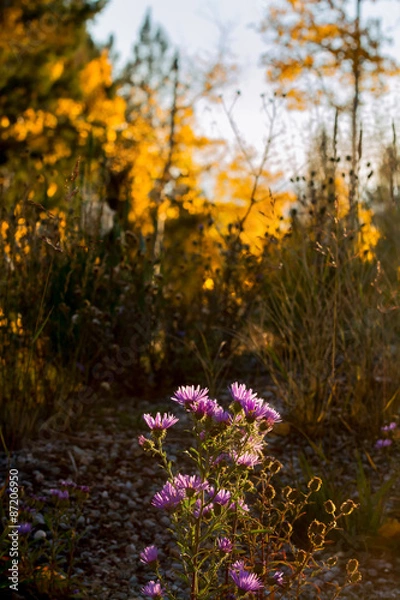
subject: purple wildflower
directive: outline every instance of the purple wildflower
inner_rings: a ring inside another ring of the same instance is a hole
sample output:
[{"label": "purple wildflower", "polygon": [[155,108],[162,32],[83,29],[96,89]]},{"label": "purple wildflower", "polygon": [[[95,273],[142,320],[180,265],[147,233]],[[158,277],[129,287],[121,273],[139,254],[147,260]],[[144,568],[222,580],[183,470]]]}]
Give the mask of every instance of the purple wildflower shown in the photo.
[{"label": "purple wildflower", "polygon": [[220,406],[218,406],[215,411],[213,415],[213,417],[217,423],[228,423],[232,420],[232,416],[229,412],[225,410]]},{"label": "purple wildflower", "polygon": [[264,419],[268,412],[268,405],[265,405],[261,399],[257,398],[248,398],[240,402],[244,412],[247,419],[251,421]]},{"label": "purple wildflower", "polygon": [[202,517],[206,516],[208,514],[213,510],[214,506],[212,502],[206,503],[207,504],[202,503],[200,499],[199,499],[195,502],[193,510],[193,514],[195,518],[199,518],[201,512]]},{"label": "purple wildflower", "polygon": [[159,582],[150,581],[149,583],[142,588],[142,593],[152,598],[154,598],[158,600],[161,600],[163,597],[164,590]]},{"label": "purple wildflower", "polygon": [[184,497],[185,493],[183,489],[178,489],[173,486],[170,482],[166,482],[161,491],[156,493],[153,498],[151,502],[152,505],[158,508],[165,509],[172,509],[177,507]]},{"label": "purple wildflower", "polygon": [[90,491],[90,487],[85,485],[82,485],[77,487],[78,490],[84,493],[89,493]]},{"label": "purple wildflower", "polygon": [[246,446],[250,449],[251,449],[252,453],[262,453],[263,450],[265,446],[265,442],[259,439],[253,438],[255,437],[251,436],[248,437]]},{"label": "purple wildflower", "polygon": [[225,537],[221,537],[223,538],[217,538],[217,544],[219,551],[227,554],[233,551],[233,544],[231,540]]},{"label": "purple wildflower", "polygon": [[208,399],[208,388],[201,389],[199,385],[195,388],[192,384],[192,386],[183,386],[179,387],[175,394],[171,399],[175,401],[184,406],[189,406],[203,399]]},{"label": "purple wildflower", "polygon": [[391,422],[391,423],[385,426],[381,427],[381,431],[384,432],[388,432],[392,431],[397,428],[397,423],[395,422]]},{"label": "purple wildflower", "polygon": [[185,475],[179,474],[174,477],[173,484],[178,489],[184,490],[188,495],[192,495],[193,493],[208,489],[209,487],[207,480],[203,481],[199,476],[195,475]]},{"label": "purple wildflower", "polygon": [[216,466],[219,464],[224,462],[227,463],[229,459],[229,454],[225,453],[221,453],[214,458],[212,458],[211,457],[210,462],[212,466]]},{"label": "purple wildflower", "polygon": [[222,408],[219,404],[216,399],[209,399],[207,407],[207,416],[215,418],[216,414],[217,414],[224,410]]},{"label": "purple wildflower", "polygon": [[230,500],[231,498],[231,494],[228,490],[222,489],[220,489],[213,499],[213,502],[222,506],[226,505]]},{"label": "purple wildflower", "polygon": [[29,523],[25,522],[18,525],[18,531],[20,535],[24,535],[29,534],[32,529],[32,525]]},{"label": "purple wildflower", "polygon": [[195,416],[199,419],[203,418],[204,416],[213,417],[217,410],[220,408],[216,400],[211,399],[206,397],[207,398],[201,398],[193,403],[191,408]]},{"label": "purple wildflower", "polygon": [[392,440],[390,439],[380,439],[376,442],[375,446],[378,450],[379,449],[393,445],[392,444]]},{"label": "purple wildflower", "polygon": [[246,512],[249,512],[249,506],[245,503],[243,499],[240,499],[236,502],[232,502],[229,507],[229,510],[234,511],[240,509]]},{"label": "purple wildflower", "polygon": [[253,468],[253,467],[261,462],[260,458],[258,454],[249,452],[245,452],[241,454],[235,451],[231,452],[231,457],[237,465],[244,466],[249,468]]},{"label": "purple wildflower", "polygon": [[246,592],[250,592],[259,590],[264,587],[261,581],[255,573],[248,572],[244,570],[244,568],[237,569],[232,567],[229,571],[230,576],[236,585],[241,591]]},{"label": "purple wildflower", "polygon": [[258,398],[256,393],[254,393],[252,389],[247,389],[244,384],[238,384],[237,382],[230,385],[230,391],[234,400],[239,403],[243,410],[248,421],[253,422],[256,420],[266,420],[271,427],[275,422],[280,421],[280,416],[278,412],[271,407],[260,398]]},{"label": "purple wildflower", "polygon": [[248,398],[240,402],[246,417],[247,421],[252,422],[257,421],[264,420],[268,422],[268,424],[273,425],[277,421],[281,419],[279,413],[272,408],[260,398]]},{"label": "purple wildflower", "polygon": [[158,411],[155,418],[148,414],[144,414],[143,418],[148,426],[152,430],[157,430],[162,431],[167,429],[180,420],[173,415],[165,413],[162,417]]},{"label": "purple wildflower", "polygon": [[71,480],[60,480],[60,482],[59,482],[61,486],[66,487],[76,488],[77,487],[75,483]]},{"label": "purple wildflower", "polygon": [[253,391],[250,387],[249,391],[244,384],[239,384],[236,382],[229,387],[229,390],[234,400],[242,404],[242,402],[257,398],[257,394],[253,392]]},{"label": "purple wildflower", "polygon": [[149,564],[149,565],[156,562],[158,558],[158,550],[156,546],[152,545],[147,547],[140,553],[140,561],[145,564]]},{"label": "purple wildflower", "polygon": [[69,497],[69,493],[67,490],[51,489],[49,491],[50,495],[58,497],[61,500],[67,500]]},{"label": "purple wildflower", "polygon": [[271,427],[272,426],[277,422],[281,422],[281,417],[279,413],[268,404],[263,405],[267,408],[264,418],[268,423]]},{"label": "purple wildflower", "polygon": [[276,584],[280,586],[284,585],[284,575],[283,571],[276,571],[273,576],[273,580],[274,579]]}]

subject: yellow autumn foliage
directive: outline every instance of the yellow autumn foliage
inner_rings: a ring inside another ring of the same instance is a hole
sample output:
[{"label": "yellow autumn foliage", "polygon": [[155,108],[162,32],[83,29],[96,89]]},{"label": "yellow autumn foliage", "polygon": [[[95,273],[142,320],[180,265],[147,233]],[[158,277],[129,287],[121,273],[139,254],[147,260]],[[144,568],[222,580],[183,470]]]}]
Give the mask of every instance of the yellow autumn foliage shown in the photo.
[{"label": "yellow autumn foliage", "polygon": [[45,128],[54,129],[57,125],[57,117],[51,113],[40,110],[35,110],[32,108],[28,108],[23,114],[19,116],[16,123],[12,126],[9,129],[8,135],[14,137],[16,140],[21,141],[25,140],[30,135],[37,136],[43,132]]},{"label": "yellow autumn foliage", "polygon": [[2,31],[2,35],[0,37],[0,48],[7,52],[11,49],[15,49],[21,47],[25,40],[25,29],[21,20],[22,14],[22,10],[19,8],[14,8],[10,7],[5,9],[3,18],[4,22],[4,27]]},{"label": "yellow autumn foliage", "polygon": [[63,116],[68,116],[72,119],[76,119],[80,115],[81,115],[84,109],[84,106],[82,102],[78,102],[70,98],[58,98],[55,111],[56,115]]},{"label": "yellow autumn foliage", "polygon": [[[329,79],[335,92],[341,88],[337,98],[341,98],[343,94],[360,95],[363,91],[382,92],[382,79],[397,75],[400,68],[396,61],[382,52],[383,37],[369,31],[361,17],[361,26],[357,24],[357,18],[347,10],[343,0],[271,0],[266,5],[265,17],[261,22],[258,29],[260,33],[264,35],[269,46],[263,57],[267,77],[273,84],[278,93],[286,93],[287,83],[303,85],[304,98],[299,105],[295,100],[290,102],[288,108],[298,110],[306,98],[309,104],[320,105],[320,98],[316,96],[316,90],[323,90],[326,98],[331,101],[332,92],[327,93]],[[358,73],[357,82],[354,73]]]},{"label": "yellow autumn foliage", "polygon": [[374,250],[380,238],[380,234],[378,229],[373,223],[373,214],[372,210],[360,205],[359,211],[360,232],[358,238],[358,247],[362,260],[372,260],[375,256]]},{"label": "yellow autumn foliage", "polygon": [[382,525],[379,529],[378,532],[379,535],[386,539],[400,539],[400,522],[395,518],[388,518]]},{"label": "yellow autumn foliage", "polygon": [[282,215],[286,213],[289,207],[295,200],[294,194],[286,192],[273,193],[273,186],[279,179],[281,173],[272,173],[265,169],[261,173],[255,186],[255,176],[249,169],[245,157],[238,155],[217,174],[214,196],[215,200],[215,219],[223,227],[243,221],[243,232],[241,236],[242,241],[249,245],[251,251],[257,253],[261,252],[266,231],[279,238],[285,231],[281,229]]},{"label": "yellow autumn foliage", "polygon": [[61,59],[56,61],[51,65],[49,67],[49,72],[51,81],[55,81],[59,79],[63,73],[64,71],[64,60]]},{"label": "yellow autumn foliage", "polygon": [[106,87],[110,87],[112,83],[112,67],[109,59],[107,50],[103,50],[99,57],[89,62],[87,66],[83,70],[81,74],[80,81],[81,87],[86,97],[92,96],[95,92],[103,91],[104,86]]}]

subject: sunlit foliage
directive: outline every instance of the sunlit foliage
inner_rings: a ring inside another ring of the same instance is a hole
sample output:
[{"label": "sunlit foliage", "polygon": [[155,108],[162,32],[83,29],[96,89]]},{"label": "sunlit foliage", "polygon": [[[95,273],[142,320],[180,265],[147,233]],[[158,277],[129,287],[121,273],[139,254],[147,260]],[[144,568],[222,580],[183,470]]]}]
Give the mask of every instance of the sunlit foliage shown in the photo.
[{"label": "sunlit foliage", "polygon": [[362,90],[380,93],[385,82],[385,77],[398,73],[398,66],[395,60],[387,56],[382,48],[384,40],[378,20],[360,20],[363,0],[278,0],[267,4],[266,16],[259,29],[268,44],[268,51],[264,56],[263,61],[267,70],[267,77],[275,86],[277,91],[286,95],[289,107],[304,110],[311,103],[319,104],[328,100],[335,106],[346,109],[353,98],[346,93],[346,88],[353,95],[355,79]]}]

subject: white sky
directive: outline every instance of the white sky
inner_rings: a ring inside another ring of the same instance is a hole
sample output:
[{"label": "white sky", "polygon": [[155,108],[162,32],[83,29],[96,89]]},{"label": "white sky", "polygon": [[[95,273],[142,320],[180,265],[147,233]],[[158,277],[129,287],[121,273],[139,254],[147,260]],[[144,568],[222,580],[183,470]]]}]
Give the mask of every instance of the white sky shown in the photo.
[{"label": "white sky", "polygon": [[[260,22],[264,8],[270,0],[109,0],[109,4],[96,19],[90,30],[97,41],[104,42],[112,32],[115,39],[115,48],[124,62],[130,55],[132,46],[137,41],[138,33],[147,9],[151,7],[153,23],[162,26],[173,46],[178,46],[184,54],[194,55],[204,53],[216,54],[221,34],[220,24],[229,31],[229,47],[242,68],[234,88],[223,93],[227,100],[234,97],[236,88],[242,92],[234,111],[235,120],[246,141],[260,149],[267,134],[267,119],[261,109],[260,93],[269,93],[262,69],[259,65],[260,55],[267,50],[260,36],[250,26]],[[300,120],[286,114],[277,129],[285,134],[285,151],[290,162],[295,163],[301,153],[300,146],[307,145],[310,129],[317,115],[309,114]],[[383,29],[394,37],[395,43],[390,52],[400,60],[400,0],[380,0],[373,3],[366,1],[363,10],[364,14],[373,9],[373,15],[382,17]],[[233,135],[226,118],[218,107],[212,106],[201,111],[200,119],[208,134],[212,131],[232,139]],[[384,119],[391,111],[398,116],[397,106],[400,100],[400,87],[397,83],[394,95],[383,109],[383,103],[377,103]]]},{"label": "white sky", "polygon": [[[130,56],[131,49],[137,38],[147,8],[151,8],[153,22],[163,28],[173,46],[178,46],[184,54],[188,54],[192,57],[198,54],[216,56],[221,38],[221,29],[228,31],[229,47],[242,68],[236,87],[227,94],[227,98],[233,97],[236,88],[241,89],[242,96],[235,109],[235,116],[240,122],[240,127],[246,129],[249,142],[258,145],[262,143],[259,124],[255,123],[255,117],[260,114],[260,94],[266,91],[266,85],[263,79],[262,70],[257,65],[259,58],[265,47],[259,35],[250,28],[250,24],[259,22],[262,15],[263,0],[110,0],[109,4],[96,20],[92,31],[96,40],[105,41],[110,33],[115,34],[115,47],[123,60]],[[229,135],[229,126],[216,107],[203,111],[202,118],[208,128],[217,125],[225,135]]]},{"label": "white sky", "polygon": [[263,48],[256,33],[250,32],[248,28],[249,23],[259,21],[262,15],[262,8],[266,0],[109,0],[108,5],[96,19],[93,31],[96,37],[104,40],[109,33],[115,33],[118,48],[125,58],[129,55],[130,49],[137,38],[137,34],[147,9],[151,8],[154,22],[162,25],[173,44],[192,50],[211,49],[218,39],[218,28],[212,21],[220,21],[224,26],[230,24],[234,26],[234,40],[238,53],[254,57],[254,53]]}]

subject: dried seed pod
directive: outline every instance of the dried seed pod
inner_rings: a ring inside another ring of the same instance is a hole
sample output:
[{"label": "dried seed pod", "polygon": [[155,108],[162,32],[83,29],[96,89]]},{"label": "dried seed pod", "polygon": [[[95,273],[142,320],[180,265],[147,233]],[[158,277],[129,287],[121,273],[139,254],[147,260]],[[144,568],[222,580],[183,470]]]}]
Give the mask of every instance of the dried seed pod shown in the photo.
[{"label": "dried seed pod", "polygon": [[330,514],[334,514],[336,510],[336,507],[332,500],[328,500],[324,503],[324,507],[327,513]]},{"label": "dried seed pod", "polygon": [[354,500],[349,499],[341,504],[340,509],[341,513],[345,516],[347,516],[351,514],[359,505],[352,501]]},{"label": "dried seed pod", "polygon": [[320,489],[322,485],[322,480],[318,477],[313,477],[308,483],[307,485],[308,489],[312,492],[318,492]]},{"label": "dried seed pod", "polygon": [[346,570],[349,575],[351,575],[357,572],[359,567],[359,563],[357,559],[353,558],[348,561],[346,566]]}]

